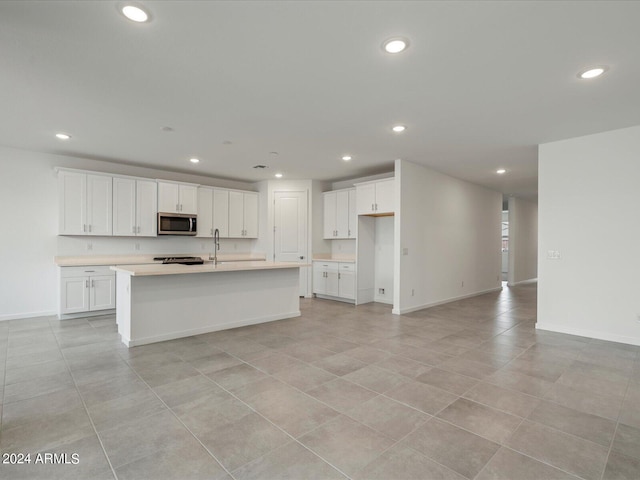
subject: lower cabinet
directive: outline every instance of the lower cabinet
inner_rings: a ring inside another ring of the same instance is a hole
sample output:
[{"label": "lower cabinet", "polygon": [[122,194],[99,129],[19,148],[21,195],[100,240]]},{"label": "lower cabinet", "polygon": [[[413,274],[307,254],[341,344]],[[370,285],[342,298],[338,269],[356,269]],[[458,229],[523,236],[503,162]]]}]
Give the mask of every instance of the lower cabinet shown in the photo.
[{"label": "lower cabinet", "polygon": [[60,267],[60,292],[59,315],[115,309],[115,273],[107,266],[96,266],[94,267]]},{"label": "lower cabinet", "polygon": [[355,300],[355,263],[313,261],[313,293],[317,295],[335,297],[338,299]]}]

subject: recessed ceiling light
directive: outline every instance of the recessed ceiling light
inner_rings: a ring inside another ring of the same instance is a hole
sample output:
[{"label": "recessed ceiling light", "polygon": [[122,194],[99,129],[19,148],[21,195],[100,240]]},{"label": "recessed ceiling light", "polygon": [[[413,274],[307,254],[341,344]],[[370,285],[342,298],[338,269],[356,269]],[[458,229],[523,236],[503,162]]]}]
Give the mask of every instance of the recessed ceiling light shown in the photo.
[{"label": "recessed ceiling light", "polygon": [[388,53],[393,54],[399,53],[405,50],[409,46],[409,42],[406,38],[398,37],[393,37],[395,38],[390,38],[384,41],[382,45],[383,50]]},{"label": "recessed ceiling light", "polygon": [[352,160],[352,156],[348,155],[346,155],[342,157],[343,162],[344,161],[348,161]]},{"label": "recessed ceiling light", "polygon": [[201,161],[197,158],[192,158],[191,157],[190,162],[196,164],[200,162]]},{"label": "recessed ceiling light", "polygon": [[506,170],[501,168],[502,169],[499,169],[495,172],[498,174],[502,174],[506,173]]},{"label": "recessed ceiling light", "polygon": [[276,173],[275,176],[277,178],[282,178],[283,176],[283,174],[281,173]]},{"label": "recessed ceiling light", "polygon": [[595,67],[590,67],[589,69],[582,71],[577,76],[582,79],[590,79],[595,78],[601,75],[607,71],[609,67],[603,66],[599,66]]},{"label": "recessed ceiling light", "polygon": [[139,23],[143,23],[149,21],[149,14],[139,6],[131,5],[126,5],[121,8],[121,11],[125,17],[132,21]]},{"label": "recessed ceiling light", "polygon": [[392,127],[393,132],[400,133],[405,131],[406,130],[406,126],[402,125],[397,125]]},{"label": "recessed ceiling light", "polygon": [[58,133],[55,135],[57,139],[63,140],[68,140],[72,137],[68,134],[64,133]]}]

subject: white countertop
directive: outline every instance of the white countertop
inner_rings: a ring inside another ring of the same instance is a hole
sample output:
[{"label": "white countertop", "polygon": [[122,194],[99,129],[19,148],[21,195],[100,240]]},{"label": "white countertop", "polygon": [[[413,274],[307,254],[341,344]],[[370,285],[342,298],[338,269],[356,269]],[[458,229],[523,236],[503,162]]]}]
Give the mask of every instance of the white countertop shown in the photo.
[{"label": "white countertop", "polygon": [[309,265],[289,262],[249,261],[239,261],[235,262],[229,262],[219,263],[215,267],[212,262],[199,265],[161,264],[125,265],[112,266],[111,270],[128,274],[132,276],[150,276],[203,273],[217,273],[239,271],[265,270],[295,268],[304,267]]},{"label": "white countertop", "polygon": [[355,263],[355,259],[353,258],[338,258],[334,257],[328,258],[318,257],[314,256],[312,260],[312,261],[325,262],[329,262],[350,263]]},{"label": "white countertop", "polygon": [[[208,260],[209,253],[205,254],[181,253],[183,254],[164,254],[142,255],[96,255],[74,256],[58,256],[54,257],[54,261],[57,266],[63,267],[68,266],[131,265],[154,264],[161,264],[161,261],[154,261],[153,258],[162,256],[166,257],[187,256],[192,256],[201,257],[204,261]],[[238,254],[218,254],[219,261],[263,261],[267,258],[265,254],[255,253],[240,253]]]}]

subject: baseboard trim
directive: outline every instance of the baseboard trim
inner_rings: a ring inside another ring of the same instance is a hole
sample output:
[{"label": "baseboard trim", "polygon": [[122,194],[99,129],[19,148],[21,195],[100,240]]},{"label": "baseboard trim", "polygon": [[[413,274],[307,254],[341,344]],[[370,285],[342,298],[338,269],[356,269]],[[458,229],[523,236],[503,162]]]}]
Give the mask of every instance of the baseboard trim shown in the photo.
[{"label": "baseboard trim", "polygon": [[6,321],[11,320],[33,318],[38,317],[51,316],[55,316],[57,312],[53,311],[42,311],[38,312],[28,312],[16,314],[10,314],[0,315],[0,321]]},{"label": "baseboard trim", "polygon": [[511,287],[515,286],[528,284],[537,283],[538,279],[536,278],[532,278],[534,279],[530,279],[512,283],[507,283],[508,286]]},{"label": "baseboard trim", "polygon": [[349,299],[341,297],[336,297],[328,295],[319,294],[315,294],[316,297],[322,299],[337,301],[343,302],[344,303],[355,304],[355,300],[353,299]]},{"label": "baseboard trim", "polygon": [[640,338],[636,337],[631,337],[613,334],[605,332],[562,326],[564,325],[555,324],[546,322],[542,323],[537,321],[535,328],[539,330],[561,333],[591,338],[595,339],[640,346]]},{"label": "baseboard trim", "polygon": [[460,300],[498,291],[502,290],[502,286],[498,287],[460,296],[454,297],[440,301],[432,302],[416,306],[403,309],[393,309],[392,312],[394,314],[405,314],[424,309]]},{"label": "baseboard trim", "polygon": [[132,340],[121,336],[121,340],[127,347],[131,347],[181,338],[228,329],[257,324],[298,317],[302,315],[299,309],[298,311],[282,314],[273,315],[245,320],[229,322],[227,323],[208,326],[200,328],[173,332],[166,334]]},{"label": "baseboard trim", "polygon": [[71,319],[88,317],[101,316],[112,315],[116,313],[116,309],[108,309],[106,310],[81,312],[70,314],[58,314],[58,319],[63,320]]}]

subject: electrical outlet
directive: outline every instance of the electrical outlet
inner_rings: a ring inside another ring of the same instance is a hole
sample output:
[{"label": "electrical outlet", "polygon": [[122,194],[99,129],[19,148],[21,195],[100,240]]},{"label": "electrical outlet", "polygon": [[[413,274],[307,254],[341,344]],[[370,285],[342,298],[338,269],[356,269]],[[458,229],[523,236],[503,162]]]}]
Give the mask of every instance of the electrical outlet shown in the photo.
[{"label": "electrical outlet", "polygon": [[413,288],[411,291],[411,296],[413,297],[415,295],[415,291]]},{"label": "electrical outlet", "polygon": [[464,287],[464,281],[461,281],[461,287]]},{"label": "electrical outlet", "polygon": [[93,246],[91,242],[89,242],[86,244],[86,248],[88,252],[89,251],[93,250]]},{"label": "electrical outlet", "polygon": [[548,250],[547,253],[547,259],[554,260],[560,259],[561,257],[561,255],[559,251],[553,250]]},{"label": "electrical outlet", "polygon": [[403,248],[402,251],[402,255],[405,256],[409,254],[409,249],[407,248]]},{"label": "electrical outlet", "polygon": [[379,288],[378,291],[379,294],[384,295],[385,293],[385,289],[383,288]]},{"label": "electrical outlet", "polygon": [[140,249],[140,243],[138,243],[136,242],[134,246],[134,249],[137,251],[141,250]]}]

